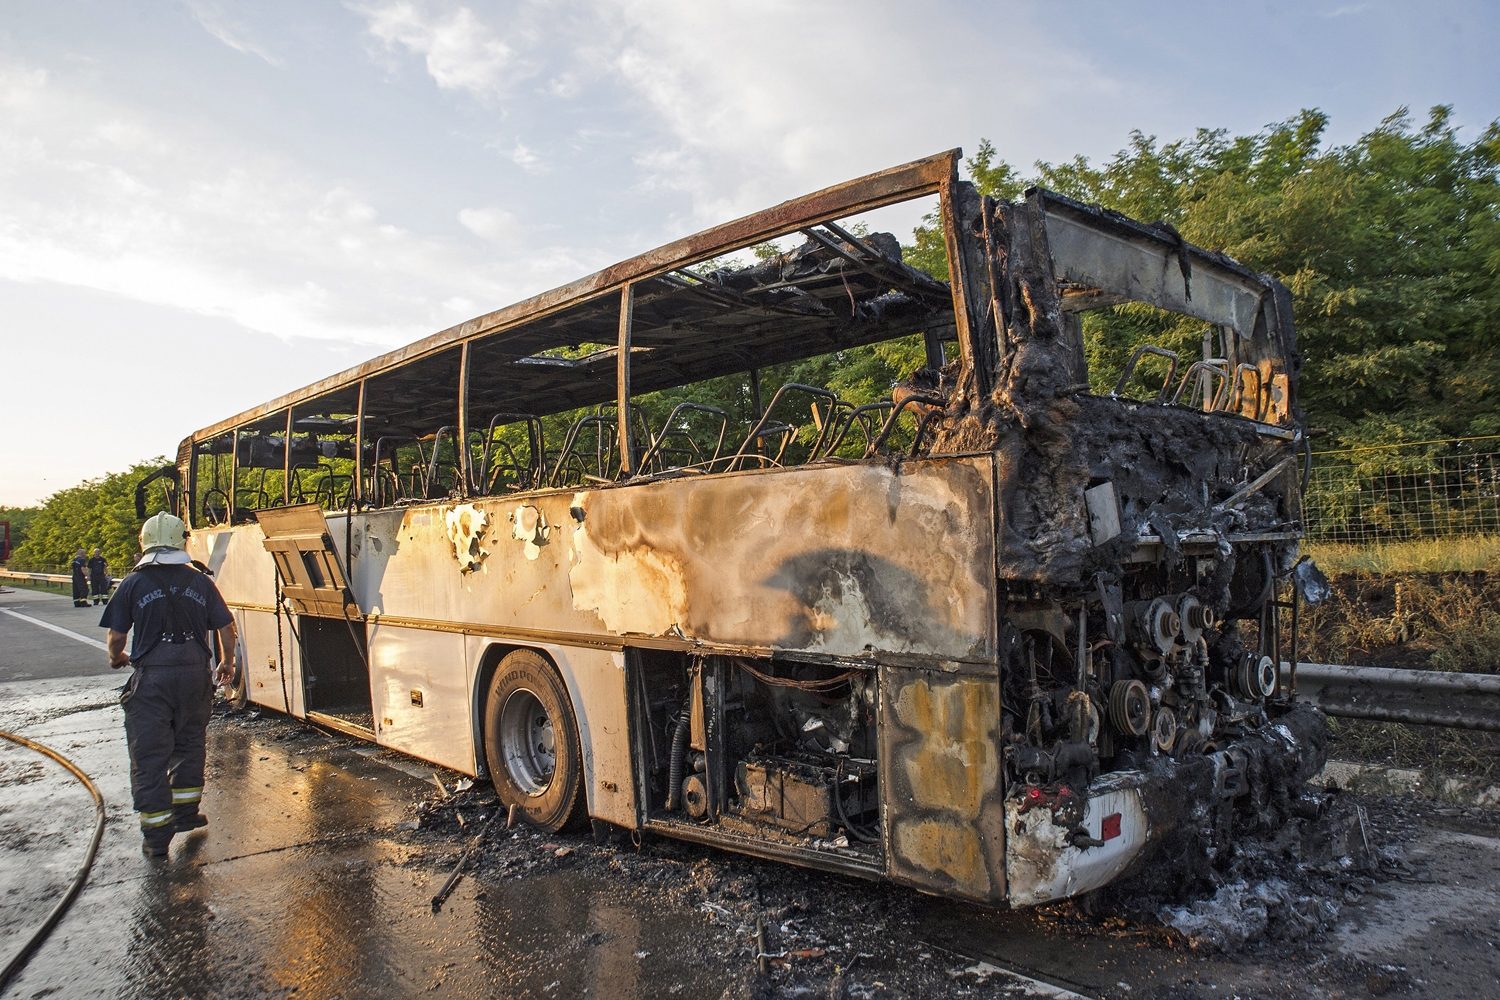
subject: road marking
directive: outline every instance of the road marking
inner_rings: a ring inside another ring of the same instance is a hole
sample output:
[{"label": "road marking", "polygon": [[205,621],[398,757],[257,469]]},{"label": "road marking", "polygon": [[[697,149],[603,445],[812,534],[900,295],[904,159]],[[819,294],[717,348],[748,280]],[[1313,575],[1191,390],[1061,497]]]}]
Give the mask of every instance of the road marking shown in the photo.
[{"label": "road marking", "polygon": [[1091,1000],[1082,994],[1046,983],[1006,968],[999,967],[984,961],[980,961],[967,968],[963,972],[975,975],[983,982],[993,975],[1009,980],[1024,991],[1024,995],[1030,997],[1043,997],[1052,1000]]},{"label": "road marking", "polygon": [[107,652],[108,648],[105,643],[50,623],[9,609],[0,608],[0,612],[31,623]]},{"label": "road marking", "polygon": [[1050,1000],[1093,1000],[1083,994],[1030,977],[1011,969],[998,966],[981,959],[975,959],[963,953],[923,940],[922,944],[935,950],[944,952],[965,962],[974,963],[961,970],[965,974],[975,975],[981,982],[985,982],[993,975],[1009,981],[1013,987],[1019,987],[1025,996],[1046,998]]}]

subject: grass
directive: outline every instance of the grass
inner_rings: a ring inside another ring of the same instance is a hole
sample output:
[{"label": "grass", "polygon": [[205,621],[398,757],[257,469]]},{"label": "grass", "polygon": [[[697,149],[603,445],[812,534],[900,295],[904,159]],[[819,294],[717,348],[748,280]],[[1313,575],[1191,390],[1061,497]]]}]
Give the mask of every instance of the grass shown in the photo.
[{"label": "grass", "polygon": [[[1500,581],[1483,570],[1500,567],[1500,539],[1490,537],[1445,542],[1416,542],[1366,547],[1317,545],[1306,548],[1331,577],[1332,593],[1319,607],[1303,609],[1300,658],[1306,661],[1500,674]],[[1500,770],[1500,735],[1444,728],[1348,719],[1331,719],[1332,757],[1431,771],[1494,778]]]},{"label": "grass", "polygon": [[1475,536],[1466,538],[1432,539],[1370,544],[1324,543],[1303,543],[1302,548],[1329,577],[1364,574],[1377,575],[1424,573],[1470,573],[1500,569],[1500,536]]}]

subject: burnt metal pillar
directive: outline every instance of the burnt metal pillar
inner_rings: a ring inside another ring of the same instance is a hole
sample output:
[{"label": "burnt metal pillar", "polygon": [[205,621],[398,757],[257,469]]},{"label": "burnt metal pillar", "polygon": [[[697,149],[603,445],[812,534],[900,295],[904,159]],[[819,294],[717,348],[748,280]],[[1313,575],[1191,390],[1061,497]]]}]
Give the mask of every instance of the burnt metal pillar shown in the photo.
[{"label": "burnt metal pillar", "polygon": [[364,507],[363,474],[364,470],[363,455],[365,424],[366,389],[367,381],[362,379],[359,384],[357,403],[354,448],[354,474],[352,488],[355,499],[360,507]]},{"label": "burnt metal pillar", "polygon": [[630,419],[630,363],[634,286],[628,282],[622,287],[619,321],[617,368],[617,404],[618,438],[621,460],[621,478],[627,478],[635,472]]},{"label": "burnt metal pillar", "polygon": [[[465,341],[461,344],[458,398],[457,435],[455,441],[458,465],[458,476],[463,494],[468,497],[473,491],[472,465],[468,437],[469,383],[470,357],[470,341]],[[439,443],[434,441],[435,451]]]},{"label": "burnt metal pillar", "polygon": [[973,185],[959,181],[955,157],[950,172],[940,182],[940,213],[944,230],[956,329],[963,367],[973,373],[977,390],[981,396],[987,396],[994,387],[997,345],[993,337],[985,338],[985,330],[993,327],[988,317],[991,294],[985,287],[983,253],[978,241],[983,237],[982,202]]},{"label": "burnt metal pillar", "polygon": [[283,484],[283,506],[290,506],[290,481],[291,459],[293,424],[293,406],[288,406],[284,443]]},{"label": "burnt metal pillar", "polygon": [[228,503],[227,522],[231,527],[236,523],[235,518],[237,507],[238,483],[238,451],[239,429],[234,427],[229,433],[231,449],[229,498]]}]

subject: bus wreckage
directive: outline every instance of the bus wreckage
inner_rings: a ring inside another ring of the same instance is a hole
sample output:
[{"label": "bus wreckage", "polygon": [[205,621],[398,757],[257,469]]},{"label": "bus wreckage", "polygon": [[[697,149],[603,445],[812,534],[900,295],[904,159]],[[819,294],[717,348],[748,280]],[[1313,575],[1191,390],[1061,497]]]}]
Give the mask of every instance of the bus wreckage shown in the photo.
[{"label": "bus wreckage", "polygon": [[[157,479],[194,528],[190,548],[215,574],[243,638],[237,696],[492,781],[502,801],[545,830],[591,820],[996,905],[1029,905],[1083,893],[1151,863],[1173,865],[1313,809],[1303,785],[1325,762],[1324,716],[1289,699],[1277,670],[1317,573],[1297,558],[1305,450],[1297,406],[1299,360],[1286,288],[1176,234],[1035,188],[1013,203],[986,198],[958,177],[956,150],[846,183],[696,235],[440,333],[193,434]],[[1202,358],[1142,346],[1109,391],[1091,391],[1083,315],[1132,301],[1205,323]],[[831,387],[788,380],[789,364],[909,337],[927,363],[880,401],[855,406]],[[946,239],[948,281],[907,266],[895,239],[849,220],[915,198],[934,198]]]}]

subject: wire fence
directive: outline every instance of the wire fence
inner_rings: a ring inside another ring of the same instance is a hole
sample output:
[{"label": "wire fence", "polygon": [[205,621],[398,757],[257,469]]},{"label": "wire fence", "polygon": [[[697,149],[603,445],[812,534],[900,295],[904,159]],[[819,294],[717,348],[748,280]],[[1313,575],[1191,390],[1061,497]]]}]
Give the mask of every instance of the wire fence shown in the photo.
[{"label": "wire fence", "polygon": [[1417,445],[1386,449],[1362,449],[1316,455],[1303,506],[1307,540],[1362,544],[1425,539],[1441,539],[1500,533],[1500,452],[1475,450],[1475,444],[1494,448],[1500,440],[1485,438],[1420,443],[1427,453],[1417,453]]}]

